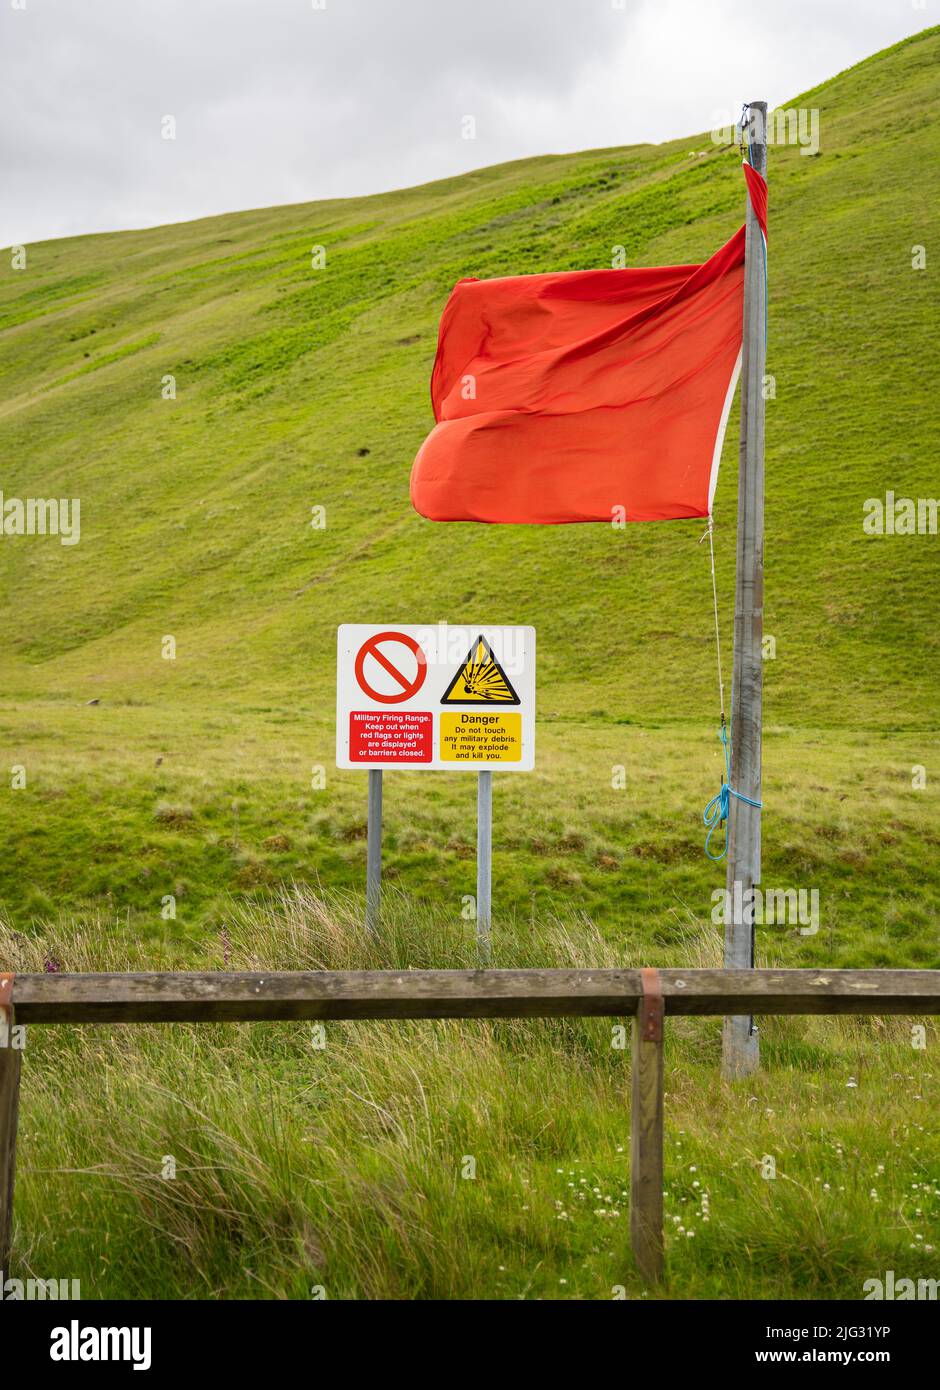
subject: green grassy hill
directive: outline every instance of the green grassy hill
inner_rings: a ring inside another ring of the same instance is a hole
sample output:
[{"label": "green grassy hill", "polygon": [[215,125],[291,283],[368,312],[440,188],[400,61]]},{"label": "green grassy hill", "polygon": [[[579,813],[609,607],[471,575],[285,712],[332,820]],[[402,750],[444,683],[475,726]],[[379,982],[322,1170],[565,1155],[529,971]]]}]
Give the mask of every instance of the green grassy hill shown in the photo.
[{"label": "green grassy hill", "polygon": [[[707,915],[720,874],[700,854],[699,808],[717,787],[716,701],[709,581],[700,523],[542,528],[431,525],[412,512],[407,494],[411,459],[432,422],[428,390],[439,312],[456,278],[608,265],[617,244],[636,265],[703,259],[741,223],[745,199],[738,154],[699,134],[680,141],[526,160],[391,194],[248,212],[148,230],[31,245],[25,269],[0,272],[0,485],[7,496],[81,497],[82,542],[67,548],[50,538],[0,537],[0,767],[26,766],[27,787],[4,792],[0,820],[0,904],[21,928],[73,909],[123,917],[173,957],[217,930],[230,894],[254,893],[291,876],[340,888],[361,884],[364,777],[331,770],[335,626],[345,620],[534,623],[539,633],[540,768],[531,778],[501,779],[497,797],[497,909],[509,914],[562,905],[661,942]],[[766,632],[776,637],[776,660],[766,662],[765,880],[826,889],[826,933],[793,948],[849,962],[936,963],[938,875],[936,800],[940,537],[866,537],[861,526],[866,497],[939,495],[940,417],[933,371],[940,332],[929,229],[940,191],[940,30],[933,29],[872,58],[795,101],[820,110],[820,153],[771,148],[769,370],[777,380],[767,419]],[[452,914],[472,887],[472,785],[457,775],[388,777],[388,873]],[[735,515],[736,411],[715,503],[726,654],[730,654]],[[912,270],[913,246],[928,245],[928,270]],[[160,919],[161,898],[178,897],[178,919]],[[326,790],[310,789],[315,764],[328,768]],[[311,506],[326,507],[326,529],[310,529]],[[627,767],[626,791],[610,788],[615,764]],[[927,767],[927,788],[911,789],[912,766]],[[176,661],[161,658],[165,635],[176,638]]]}]

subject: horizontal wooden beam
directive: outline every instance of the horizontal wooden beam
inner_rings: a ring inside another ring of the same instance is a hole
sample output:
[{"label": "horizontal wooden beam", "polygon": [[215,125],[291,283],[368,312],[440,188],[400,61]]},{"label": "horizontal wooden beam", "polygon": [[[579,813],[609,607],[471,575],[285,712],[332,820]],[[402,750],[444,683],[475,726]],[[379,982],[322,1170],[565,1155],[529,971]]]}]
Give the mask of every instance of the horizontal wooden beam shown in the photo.
[{"label": "horizontal wooden beam", "polygon": [[[642,991],[640,970],[526,970],[310,972],[253,972],[70,974],[22,974],[15,977],[14,998],[17,1020],[25,1024],[241,1021],[323,1019],[559,1017],[635,1015]],[[696,1015],[781,1014],[940,1014],[940,970],[663,970],[659,972],[666,1014]]]}]

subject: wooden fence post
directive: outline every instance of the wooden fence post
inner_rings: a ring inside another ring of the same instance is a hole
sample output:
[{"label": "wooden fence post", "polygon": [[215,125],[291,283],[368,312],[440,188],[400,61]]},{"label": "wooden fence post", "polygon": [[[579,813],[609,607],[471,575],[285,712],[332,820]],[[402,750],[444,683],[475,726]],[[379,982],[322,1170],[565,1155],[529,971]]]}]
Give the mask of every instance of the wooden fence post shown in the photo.
[{"label": "wooden fence post", "polygon": [[642,974],[643,993],[633,1025],[630,1211],[631,1245],[639,1272],[648,1283],[655,1283],[662,1279],[664,1262],[663,1204],[663,1021],[664,1009],[661,978],[657,969],[643,969]]},{"label": "wooden fence post", "polygon": [[1,974],[0,979],[0,1285],[8,1275],[12,1233],[14,1180],[15,1174],[21,1052],[14,1044],[13,974]]}]

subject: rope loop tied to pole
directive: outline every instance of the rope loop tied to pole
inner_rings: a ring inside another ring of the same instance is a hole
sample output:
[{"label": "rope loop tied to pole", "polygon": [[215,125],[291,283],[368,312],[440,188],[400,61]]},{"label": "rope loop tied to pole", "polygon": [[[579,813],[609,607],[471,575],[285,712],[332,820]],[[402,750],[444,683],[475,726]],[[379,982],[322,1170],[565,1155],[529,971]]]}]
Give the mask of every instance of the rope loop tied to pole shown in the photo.
[{"label": "rope loop tied to pole", "polygon": [[725,772],[719,792],[708,803],[703,814],[703,822],[707,830],[704,848],[706,856],[714,862],[719,862],[725,858],[728,850],[727,836],[721,851],[717,854],[711,852],[710,843],[714,831],[728,820],[730,809],[730,800],[732,796],[745,803],[758,809],[762,809],[762,802],[751,798],[739,792],[730,786],[730,740],[726,723],[723,716],[718,736],[724,748]]}]

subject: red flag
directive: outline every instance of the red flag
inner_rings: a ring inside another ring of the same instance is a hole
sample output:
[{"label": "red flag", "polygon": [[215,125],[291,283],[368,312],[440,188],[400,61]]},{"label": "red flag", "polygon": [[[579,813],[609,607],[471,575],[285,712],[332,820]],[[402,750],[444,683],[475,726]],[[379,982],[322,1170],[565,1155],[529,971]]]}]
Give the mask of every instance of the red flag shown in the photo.
[{"label": "red flag", "polygon": [[[434,520],[534,523],[627,520],[634,522],[709,515],[724,432],[739,369],[742,337],[745,231],[743,227],[703,265],[587,271],[459,281],[442,313],[431,391],[437,423],[416,457],[411,476],[411,498],[416,510]],[[754,209],[766,235],[766,182],[746,162],[744,168]]]}]

